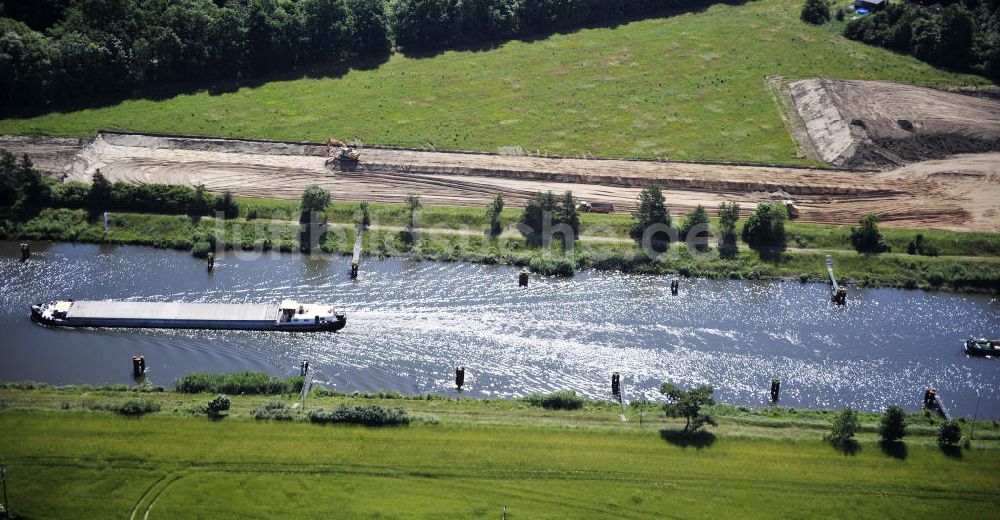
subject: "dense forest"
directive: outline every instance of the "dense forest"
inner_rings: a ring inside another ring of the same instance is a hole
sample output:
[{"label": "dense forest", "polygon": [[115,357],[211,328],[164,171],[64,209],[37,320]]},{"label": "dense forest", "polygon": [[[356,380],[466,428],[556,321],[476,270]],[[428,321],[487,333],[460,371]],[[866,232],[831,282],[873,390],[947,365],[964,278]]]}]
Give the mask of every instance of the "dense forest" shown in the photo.
[{"label": "dense forest", "polygon": [[452,45],[537,34],[685,5],[707,5],[715,0],[467,0],[199,0],[0,0],[0,112],[11,113],[56,106],[76,100],[125,95],[170,84],[200,85],[218,81],[234,83],[291,71],[336,71],[358,62],[381,62],[396,45],[407,53]]},{"label": "dense forest", "polygon": [[951,2],[944,0],[941,13],[916,3],[891,3],[883,10],[871,15],[858,17],[847,24],[844,34],[849,38],[912,55],[936,66],[960,72],[973,72],[1000,80],[1000,0],[962,0]]}]

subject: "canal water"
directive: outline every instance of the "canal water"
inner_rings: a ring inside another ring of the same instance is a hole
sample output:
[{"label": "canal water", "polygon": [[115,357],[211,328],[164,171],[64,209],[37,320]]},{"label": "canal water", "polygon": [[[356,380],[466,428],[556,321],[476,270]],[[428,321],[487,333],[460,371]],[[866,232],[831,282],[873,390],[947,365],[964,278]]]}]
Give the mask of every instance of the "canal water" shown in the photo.
[{"label": "canal water", "polygon": [[[611,372],[620,371],[627,400],[658,398],[658,383],[712,384],[720,400],[756,406],[765,405],[771,378],[781,378],[781,403],[788,406],[876,409],[895,403],[917,410],[924,387],[937,386],[954,415],[972,415],[981,393],[980,417],[1000,417],[1000,360],[966,357],[959,342],[970,335],[1000,335],[1000,304],[994,296],[852,287],[847,307],[829,305],[827,284],[683,279],[678,296],[670,296],[668,277],[585,271],[568,280],[535,276],[527,289],[517,287],[515,267],[366,259],[358,280],[349,280],[349,257],[229,254],[217,261],[214,274],[187,253],[139,247],[32,243],[32,259],[21,265],[17,243],[0,242],[0,328],[0,380],[69,384],[131,383],[131,355],[145,355],[153,383],[169,385],[175,377],[192,372],[263,371],[282,376],[297,375],[300,361],[309,359],[316,382],[341,391],[395,390],[406,393],[429,392],[454,395],[454,366],[467,366],[465,396],[506,397],[571,388],[593,398],[609,398]],[[30,303],[65,298],[208,302],[276,302],[285,298],[308,302],[332,302],[349,316],[346,328],[338,333],[311,333],[45,328],[28,319]]]}]

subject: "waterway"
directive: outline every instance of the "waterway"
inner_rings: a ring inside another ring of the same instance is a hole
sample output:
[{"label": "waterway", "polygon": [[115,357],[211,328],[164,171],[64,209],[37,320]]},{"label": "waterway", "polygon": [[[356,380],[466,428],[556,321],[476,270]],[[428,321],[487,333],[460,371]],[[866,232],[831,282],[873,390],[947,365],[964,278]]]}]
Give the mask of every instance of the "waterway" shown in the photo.
[{"label": "waterway", "polygon": [[[970,335],[1000,335],[1000,300],[988,295],[852,287],[846,307],[830,305],[828,285],[791,282],[683,279],[678,296],[670,296],[668,277],[585,271],[568,280],[533,276],[528,288],[518,288],[516,267],[422,261],[365,259],[358,280],[349,279],[349,257],[230,253],[217,260],[214,273],[187,253],[141,247],[32,243],[32,258],[22,265],[16,243],[0,241],[0,380],[69,384],[131,383],[131,355],[145,355],[152,383],[170,385],[175,377],[195,371],[222,372],[253,370],[285,376],[297,375],[300,361],[309,360],[315,382],[342,391],[394,390],[405,393],[431,392],[454,395],[454,366],[467,366],[464,396],[507,397],[571,388],[592,398],[609,398],[611,372],[621,372],[626,399],[657,399],[660,382],[714,385],[717,399],[754,406],[766,405],[771,378],[782,379],[781,405],[800,407],[854,407],[873,411],[895,403],[915,411],[925,387],[938,387],[953,415],[972,415],[981,394],[980,417],[1000,417],[1000,360],[967,357],[959,344]],[[330,302],[348,314],[348,327],[337,333],[45,328],[28,320],[30,303],[65,298],[203,302],[260,303],[291,299],[307,302]]]}]

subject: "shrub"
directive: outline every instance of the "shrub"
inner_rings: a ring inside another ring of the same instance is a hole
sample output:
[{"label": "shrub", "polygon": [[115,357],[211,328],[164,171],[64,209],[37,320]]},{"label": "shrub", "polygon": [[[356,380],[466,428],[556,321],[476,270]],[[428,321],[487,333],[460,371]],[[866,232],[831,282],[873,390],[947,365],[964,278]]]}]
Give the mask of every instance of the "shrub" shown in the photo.
[{"label": "shrub", "polygon": [[883,234],[880,232],[877,224],[879,220],[878,216],[873,214],[866,214],[860,220],[860,227],[851,227],[850,239],[856,250],[863,253],[877,253],[886,252],[891,249],[886,243]]},{"label": "shrub", "polygon": [[408,425],[411,421],[406,411],[401,408],[390,409],[377,405],[370,405],[350,407],[342,405],[330,413],[322,410],[309,411],[308,420],[315,424],[353,424],[367,426],[391,426]]},{"label": "shrub", "polygon": [[137,417],[143,415],[160,411],[160,404],[152,399],[132,399],[111,408],[111,410],[121,415]]},{"label": "shrub", "polygon": [[786,209],[779,203],[759,203],[756,209],[748,218],[742,230],[742,237],[751,248],[776,247],[784,247],[786,240],[784,223],[787,218]]},{"label": "shrub", "polygon": [[530,270],[543,275],[552,276],[573,276],[575,267],[573,262],[568,256],[558,255],[545,254],[532,257],[529,263]]},{"label": "shrub", "polygon": [[206,408],[207,413],[211,416],[219,416],[224,412],[229,410],[231,405],[231,400],[226,395],[220,394],[215,397],[207,403]]},{"label": "shrub", "polygon": [[836,444],[844,443],[852,439],[860,428],[860,423],[857,412],[849,407],[847,407],[835,417],[831,426],[831,430],[827,437],[828,440]]},{"label": "shrub", "polygon": [[533,394],[524,398],[525,401],[534,406],[539,406],[547,409],[570,410],[574,410],[582,408],[587,401],[584,397],[577,395],[575,391],[568,390],[544,394]]},{"label": "shrub", "polygon": [[936,246],[926,243],[924,235],[918,233],[908,244],[907,249],[907,253],[911,255],[938,256],[939,252]]},{"label": "shrub", "polygon": [[251,413],[252,418],[258,420],[292,421],[294,417],[292,412],[283,402],[277,401],[273,401],[254,409]]},{"label": "shrub", "polygon": [[948,421],[941,425],[938,434],[938,442],[943,446],[952,446],[958,444],[962,436],[961,426],[955,421]]},{"label": "shrub", "polygon": [[803,6],[800,16],[802,20],[813,24],[820,25],[830,20],[830,10],[825,0],[806,0]]},{"label": "shrub", "polygon": [[901,408],[897,406],[890,406],[883,416],[879,431],[882,439],[887,442],[891,442],[898,441],[907,435],[907,427],[905,421],[905,414]]},{"label": "shrub", "polygon": [[258,395],[269,395],[295,393],[302,391],[303,378],[299,376],[286,379],[282,379],[259,372],[238,372],[240,373],[222,374],[194,373],[178,378],[174,382],[174,390],[180,393],[216,393]]}]

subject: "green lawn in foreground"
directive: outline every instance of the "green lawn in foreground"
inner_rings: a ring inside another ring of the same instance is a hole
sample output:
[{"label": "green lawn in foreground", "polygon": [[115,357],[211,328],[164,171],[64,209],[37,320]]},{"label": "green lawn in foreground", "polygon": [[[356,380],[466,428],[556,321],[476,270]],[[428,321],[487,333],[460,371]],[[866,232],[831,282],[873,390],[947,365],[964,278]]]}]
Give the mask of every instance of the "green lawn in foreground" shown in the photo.
[{"label": "green lawn in foreground", "polygon": [[940,86],[988,83],[983,78],[940,71],[907,56],[856,42],[799,20],[800,0],[755,0],[742,5],[715,5],[705,11],[628,23],[615,28],[587,29],[530,42],[512,41],[486,51],[449,51],[433,57],[417,59],[397,55],[375,70],[351,71],[340,78],[278,81],[221,95],[200,93],[156,101],[130,101],[106,108],[0,122],[0,134],[91,135],[100,128],[239,137],[321,141],[328,135],[360,139],[367,144],[495,151],[502,146],[519,146],[531,152],[581,156],[803,163],[764,79],[769,76],[891,80]]},{"label": "green lawn in foreground", "polygon": [[214,518],[279,517],[422,518],[499,518],[502,504],[509,505],[511,518],[832,517],[989,517],[1000,503],[994,480],[1000,468],[1000,457],[994,449],[961,450],[960,457],[948,457],[934,446],[910,445],[902,459],[883,454],[877,445],[863,443],[859,452],[849,456],[821,441],[720,436],[702,447],[682,446],[664,439],[658,429],[620,431],[478,425],[421,424],[402,428],[323,427],[304,423],[258,423],[236,417],[213,422],[203,417],[156,416],[128,419],[102,413],[5,411],[0,414],[0,460],[7,464],[11,505],[15,513],[34,518],[123,518],[135,511],[142,518]]}]

